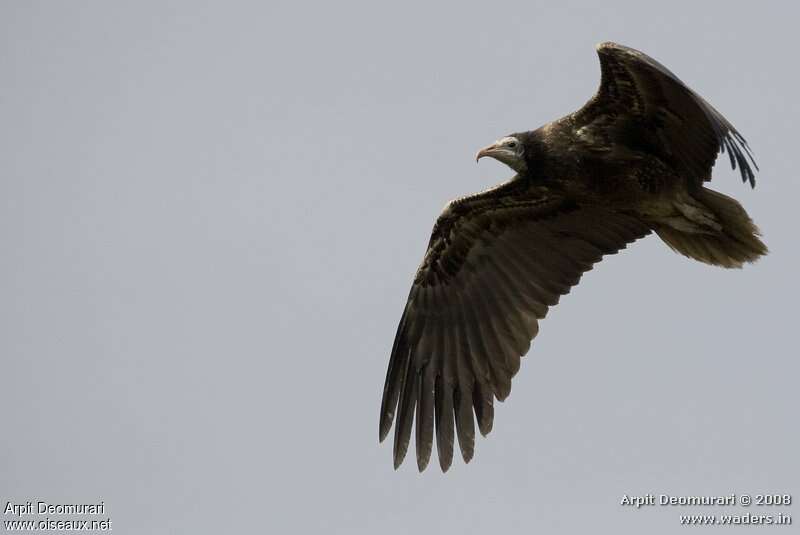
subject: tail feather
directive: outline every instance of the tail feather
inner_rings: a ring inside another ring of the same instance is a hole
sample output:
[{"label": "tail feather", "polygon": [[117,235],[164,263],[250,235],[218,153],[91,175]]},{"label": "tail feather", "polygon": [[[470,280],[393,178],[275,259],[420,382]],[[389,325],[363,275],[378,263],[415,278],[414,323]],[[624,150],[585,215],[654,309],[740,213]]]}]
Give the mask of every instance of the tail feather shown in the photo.
[{"label": "tail feather", "polygon": [[660,238],[676,252],[699,261],[728,268],[740,268],[744,263],[753,262],[768,252],[767,246],[760,240],[760,231],[740,204],[733,198],[703,187],[700,192],[694,194],[695,199],[708,209],[722,229],[705,232],[688,232],[665,225],[660,225],[655,229]]}]

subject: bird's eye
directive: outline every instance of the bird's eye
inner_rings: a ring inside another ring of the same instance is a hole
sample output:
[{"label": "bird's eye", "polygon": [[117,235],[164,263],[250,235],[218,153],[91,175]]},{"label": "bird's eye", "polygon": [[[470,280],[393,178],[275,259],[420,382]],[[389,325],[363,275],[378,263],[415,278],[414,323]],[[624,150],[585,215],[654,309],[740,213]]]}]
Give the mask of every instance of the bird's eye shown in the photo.
[{"label": "bird's eye", "polygon": [[507,147],[511,148],[515,148],[517,145],[516,141],[508,141],[506,144]]}]

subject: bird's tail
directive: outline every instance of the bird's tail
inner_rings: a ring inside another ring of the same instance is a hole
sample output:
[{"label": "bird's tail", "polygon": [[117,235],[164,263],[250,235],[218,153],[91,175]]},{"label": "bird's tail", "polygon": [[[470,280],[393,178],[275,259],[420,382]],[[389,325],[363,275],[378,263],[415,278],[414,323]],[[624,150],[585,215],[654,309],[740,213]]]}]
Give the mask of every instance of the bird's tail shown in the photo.
[{"label": "bird's tail", "polygon": [[699,192],[693,193],[693,198],[709,211],[716,228],[700,232],[678,230],[672,226],[660,225],[654,229],[660,238],[675,251],[688,257],[705,263],[730,268],[739,268],[746,262],[753,262],[768,252],[766,245],[759,238],[760,232],[742,206],[733,198],[706,188],[702,188]]}]

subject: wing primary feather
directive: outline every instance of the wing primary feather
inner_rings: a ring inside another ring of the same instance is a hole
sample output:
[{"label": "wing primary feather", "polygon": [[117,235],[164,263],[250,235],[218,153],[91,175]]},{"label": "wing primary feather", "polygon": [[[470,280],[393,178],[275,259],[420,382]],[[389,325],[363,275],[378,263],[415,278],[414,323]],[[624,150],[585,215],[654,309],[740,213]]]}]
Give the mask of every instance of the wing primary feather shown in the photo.
[{"label": "wing primary feather", "polygon": [[486,386],[480,383],[476,383],[473,393],[473,405],[481,434],[485,436],[491,432],[493,425],[494,414],[493,397],[491,390],[486,388]]},{"label": "wing primary feather", "polygon": [[475,437],[471,398],[471,391],[475,378],[470,364],[468,350],[468,342],[463,322],[461,320],[459,299],[450,310],[451,314],[448,318],[448,324],[452,325],[451,334],[451,343],[452,351],[450,356],[454,361],[456,369],[457,388],[454,394],[454,400],[456,431],[462,456],[465,462],[469,462],[474,452],[474,445]]},{"label": "wing primary feather", "polygon": [[454,400],[456,429],[460,448],[464,462],[469,463],[474,454],[475,433],[474,426],[474,421],[472,409],[472,390],[471,385],[462,385],[455,391]]},{"label": "wing primary feather", "polygon": [[439,376],[436,381],[435,396],[435,413],[437,453],[439,458],[440,467],[442,472],[446,472],[451,465],[453,454],[453,420],[454,416],[452,392],[451,387],[444,382],[443,378]]},{"label": "wing primary feather", "polygon": [[416,401],[418,381],[415,376],[418,373],[413,364],[409,364],[403,390],[400,396],[396,427],[395,428],[394,453],[394,468],[397,469],[400,465],[405,457],[407,450],[409,444],[414,415],[414,409]]},{"label": "wing primary feather", "polygon": [[406,372],[409,359],[409,350],[407,344],[406,325],[408,312],[406,308],[399,324],[389,362],[381,406],[379,429],[379,439],[382,443],[391,428],[402,384],[402,378]]},{"label": "wing primary feather", "polygon": [[418,392],[419,390],[419,399],[417,404],[416,427],[416,450],[418,470],[421,472],[427,467],[432,450],[434,415],[435,377],[436,379],[435,366],[430,362],[418,375],[419,379]]}]

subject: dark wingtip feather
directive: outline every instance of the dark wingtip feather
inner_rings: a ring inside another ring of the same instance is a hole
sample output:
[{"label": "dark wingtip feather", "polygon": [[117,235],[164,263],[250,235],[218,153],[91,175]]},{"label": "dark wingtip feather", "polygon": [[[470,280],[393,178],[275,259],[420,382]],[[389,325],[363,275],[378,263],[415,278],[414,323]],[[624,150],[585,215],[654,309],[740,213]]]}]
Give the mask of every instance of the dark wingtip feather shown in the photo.
[{"label": "dark wingtip feather", "polygon": [[486,392],[480,384],[476,384],[473,394],[473,405],[480,433],[484,436],[488,435],[491,431],[493,426],[494,411],[493,404],[493,395],[491,391]]},{"label": "dark wingtip feather", "polygon": [[390,431],[398,405],[401,391],[403,388],[405,375],[410,361],[409,340],[408,308],[406,308],[400,320],[391,352],[382,396],[379,420],[379,442],[383,442]]},{"label": "dark wingtip feather", "polygon": [[449,469],[451,467],[452,461],[452,457],[446,460],[441,457],[440,458],[440,468],[442,472],[442,473],[446,473]]},{"label": "dark wingtip feather", "polygon": [[401,393],[398,407],[397,422],[395,428],[394,451],[394,465],[396,469],[405,458],[410,440],[411,432],[414,419],[414,410],[417,399],[418,391],[417,392],[418,382],[415,377],[416,371],[412,365],[407,365],[407,372],[402,393]]},{"label": "dark wingtip feather", "polygon": [[751,165],[758,171],[759,169],[751,150],[743,137],[726,121],[723,126],[727,128],[727,132],[720,133],[720,152],[728,154],[731,167],[734,170],[739,170],[743,183],[749,183],[752,189],[755,187],[755,173]]},{"label": "dark wingtip feather", "polygon": [[379,427],[379,443],[382,443],[386,438],[391,427],[391,419],[389,419],[389,423],[385,424],[382,417]]},{"label": "dark wingtip feather", "polygon": [[379,426],[379,443],[382,443],[386,438],[392,426],[397,402],[392,405],[391,408],[386,406],[386,402],[384,401],[381,406],[381,410]]},{"label": "dark wingtip feather", "polygon": [[447,472],[451,465],[453,456],[454,428],[454,413],[452,391],[439,377],[437,380],[435,390],[435,410],[436,444],[440,467],[443,472]]},{"label": "dark wingtip feather", "polygon": [[424,471],[427,467],[428,463],[429,465],[430,454],[427,455],[427,456],[423,458],[419,456],[417,458],[417,462],[418,470],[420,473]]},{"label": "dark wingtip feather", "polygon": [[[396,471],[402,463],[405,458],[407,451],[408,444],[396,440],[393,453],[393,466]],[[396,432],[396,436],[400,435]]]},{"label": "dark wingtip feather", "polygon": [[397,401],[396,400],[390,404],[388,391],[387,393],[389,378],[387,373],[387,385],[384,390],[383,398],[381,403],[379,419],[379,443],[383,442],[387,436],[389,431],[391,428],[394,417],[394,413]]},{"label": "dark wingtip feather", "polygon": [[475,435],[474,428],[474,421],[472,407],[472,396],[470,393],[462,394],[460,389],[455,392],[454,401],[456,430],[462,457],[467,464],[470,461],[474,454]]},{"label": "dark wingtip feather", "polygon": [[433,428],[434,424],[433,419],[434,392],[435,388],[434,383],[434,376],[435,372],[432,366],[428,364],[419,375],[418,396],[416,419],[416,453],[418,470],[421,472],[426,468],[429,462],[432,450],[433,436]]}]

